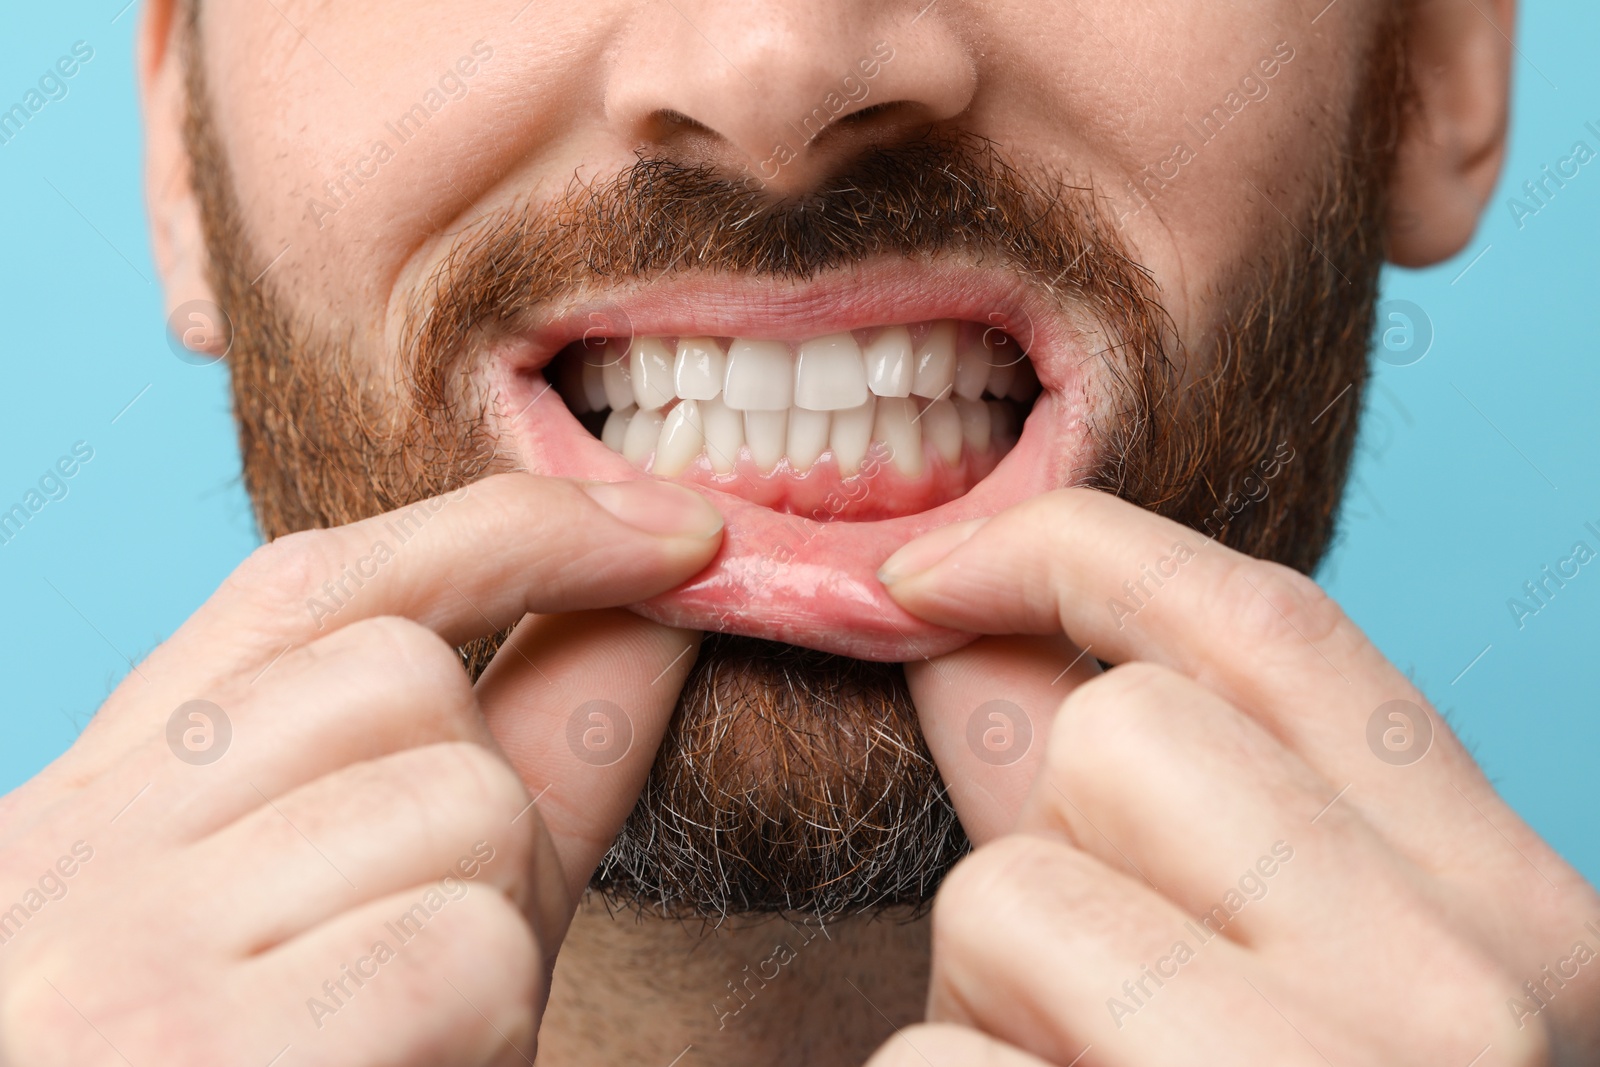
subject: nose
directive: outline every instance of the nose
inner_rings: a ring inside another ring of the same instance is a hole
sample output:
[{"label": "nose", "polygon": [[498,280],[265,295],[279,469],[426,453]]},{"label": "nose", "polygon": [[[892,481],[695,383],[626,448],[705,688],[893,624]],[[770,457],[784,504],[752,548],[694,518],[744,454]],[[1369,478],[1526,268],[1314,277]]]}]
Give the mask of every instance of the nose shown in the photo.
[{"label": "nose", "polygon": [[971,54],[935,5],[923,0],[904,5],[896,0],[822,0],[812,3],[785,3],[778,0],[648,0],[612,51],[605,92],[607,119],[618,133],[650,154],[718,169],[733,177],[752,177],[776,195],[792,195],[810,189],[866,150],[915,136],[966,111],[976,90],[976,69]]}]

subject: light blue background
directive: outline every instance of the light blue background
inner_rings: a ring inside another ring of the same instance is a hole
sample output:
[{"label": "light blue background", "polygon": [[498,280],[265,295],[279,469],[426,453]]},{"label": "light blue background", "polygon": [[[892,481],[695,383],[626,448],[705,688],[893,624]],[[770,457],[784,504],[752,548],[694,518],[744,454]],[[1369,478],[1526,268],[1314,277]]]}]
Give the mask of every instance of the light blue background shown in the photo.
[{"label": "light blue background", "polygon": [[[1600,10],[1589,0],[1531,0],[1523,14],[1511,156],[1480,233],[1458,259],[1428,272],[1392,272],[1387,294],[1425,308],[1435,335],[1427,356],[1411,366],[1380,365],[1339,545],[1320,577],[1387,654],[1414,676],[1451,720],[1509,801],[1591,880],[1600,879],[1600,561],[1590,564],[1519,630],[1506,602],[1581,539],[1600,549],[1585,521],[1600,527],[1600,361],[1596,360],[1600,307],[1600,159],[1518,227],[1507,199],[1582,139],[1600,150],[1600,65]],[[95,456],[0,554],[0,791],[13,788],[66,748],[119,679],[197,607],[257,541],[243,490],[222,368],[185,365],[168,350],[143,216],[140,136],[130,57],[137,10],[107,1],[11,6],[0,39],[0,107],[10,106],[78,39],[96,49],[63,98],[48,104],[0,153],[0,201],[5,237],[0,266],[0,350],[4,350],[0,459],[0,511],[15,503],[75,441],[87,441]]]}]

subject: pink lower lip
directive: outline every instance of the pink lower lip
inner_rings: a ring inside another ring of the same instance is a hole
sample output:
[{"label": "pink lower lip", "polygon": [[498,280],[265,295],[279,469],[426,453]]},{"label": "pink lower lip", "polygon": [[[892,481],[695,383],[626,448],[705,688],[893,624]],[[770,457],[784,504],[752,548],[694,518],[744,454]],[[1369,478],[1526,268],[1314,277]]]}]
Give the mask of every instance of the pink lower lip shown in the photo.
[{"label": "pink lower lip", "polygon": [[[787,514],[687,477],[676,479],[702,493],[723,513],[726,523],[722,548],[709,566],[683,586],[633,607],[642,615],[668,625],[760,637],[863,659],[900,662],[947,653],[970,641],[973,636],[931,625],[908,614],[890,598],[875,573],[890,554],[915,537],[950,523],[993,514],[1037,494],[1065,485],[1090,462],[1081,379],[1075,370],[1049,369],[1035,360],[1046,390],[1036,401],[1015,447],[967,493],[928,510],[872,521],[819,521],[796,514]],[[610,481],[649,477],[586,431],[542,377],[511,360],[496,366],[497,386],[514,416],[503,426],[528,470],[555,476]]]}]

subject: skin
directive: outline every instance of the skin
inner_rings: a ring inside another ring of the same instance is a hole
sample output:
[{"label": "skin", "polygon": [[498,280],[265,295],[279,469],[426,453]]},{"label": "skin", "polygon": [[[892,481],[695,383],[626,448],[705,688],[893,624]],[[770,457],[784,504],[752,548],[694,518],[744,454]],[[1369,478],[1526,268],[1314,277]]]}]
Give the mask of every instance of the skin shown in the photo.
[{"label": "skin", "polygon": [[[1515,1027],[1505,1001],[1568,951],[1600,899],[1499,800],[1438,718],[1430,754],[1406,768],[1376,760],[1363,738],[1371,710],[1393,698],[1428,703],[1306,578],[1210,545],[1121,629],[1099,607],[1186,532],[1123,503],[1075,489],[1041,494],[984,523],[937,530],[889,562],[888,593],[919,619],[990,637],[907,671],[925,731],[978,851],[951,875],[927,924],[900,938],[866,923],[840,924],[836,949],[799,958],[788,992],[759,1003],[763,1022],[720,1033],[705,1007],[770,940],[743,929],[697,939],[670,924],[629,928],[574,902],[641,785],[697,638],[611,609],[674,588],[717,552],[721,521],[687,492],[642,483],[590,493],[564,480],[504,474],[457,494],[356,599],[318,628],[303,602],[370,546],[384,519],[284,538],[260,550],[112,696],[72,751],[0,804],[0,902],[17,900],[78,840],[95,854],[0,954],[0,1064],[270,1063],[358,1066],[526,1063],[538,1032],[545,1062],[666,1062],[692,1042],[698,1062],[861,1062],[889,1026],[914,1021],[932,937],[927,1020],[883,1044],[873,1063],[1588,1063],[1600,1054],[1600,970],[1586,967],[1539,1016]],[[626,166],[641,142],[732,169],[759,167],[790,116],[807,112],[842,65],[885,38],[898,52],[863,106],[893,102],[815,142],[773,180],[775,194],[800,192],[860,146],[947,121],[992,138],[1021,160],[1092,178],[1115,199],[1123,178],[1166,156],[1181,116],[1206,109],[1279,40],[1294,44],[1294,64],[1126,233],[1185,339],[1198,341],[1218,317],[1207,295],[1313,188],[1314,145],[1334,139],[1377,0],[1250,3],[1228,12],[1189,4],[895,4],[486,4],[214,2],[204,18],[206,68],[252,237],[283,293],[387,367],[404,295],[445,255],[452,230],[477,212]],[[1504,154],[1511,1],[1428,0],[1409,44],[1419,96],[1393,181],[1392,260],[1418,266],[1454,253],[1469,238]],[[143,8],[142,60],[155,249],[171,307],[207,295],[202,244],[178,129],[184,100],[168,2]],[[480,38],[496,51],[458,100],[319,231],[306,199]],[[481,840],[494,851],[398,957],[316,1028],[305,1002]],[[1118,1025],[1107,1005],[1280,839],[1295,853],[1220,936]],[[997,676],[1019,692],[1037,741],[1015,765],[983,765],[964,744],[966,714]],[[633,746],[606,769],[578,761],[566,736],[573,691],[633,708]],[[201,697],[225,709],[234,727],[226,774],[174,760],[164,732],[175,707]],[[450,646],[529,616],[477,687],[469,685]],[[1119,666],[1100,676],[1087,658],[1060,678],[1063,639]]]}]

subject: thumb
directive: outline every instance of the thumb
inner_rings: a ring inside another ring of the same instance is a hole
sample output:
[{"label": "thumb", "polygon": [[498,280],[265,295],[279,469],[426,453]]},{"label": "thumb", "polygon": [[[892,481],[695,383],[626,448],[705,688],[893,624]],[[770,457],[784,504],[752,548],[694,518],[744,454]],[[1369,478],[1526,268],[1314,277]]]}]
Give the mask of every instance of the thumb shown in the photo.
[{"label": "thumb", "polygon": [[661,626],[619,608],[574,614],[529,616],[516,627],[481,677],[476,690],[490,730],[528,788],[559,857],[570,902],[576,902],[641,792],[699,645],[700,633]]},{"label": "thumb", "polygon": [[960,820],[974,846],[1011,831],[1044,758],[1050,728],[1061,702],[1072,689],[1100,672],[1097,662],[1059,635],[1019,637],[985,636],[952,653],[904,666],[908,683],[928,747],[943,777]]}]

